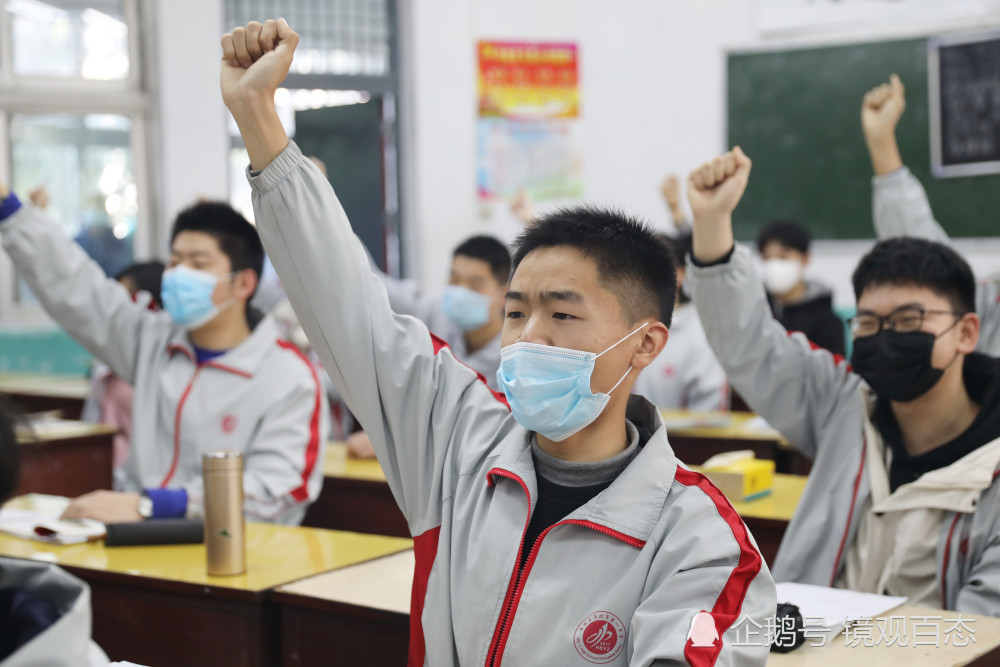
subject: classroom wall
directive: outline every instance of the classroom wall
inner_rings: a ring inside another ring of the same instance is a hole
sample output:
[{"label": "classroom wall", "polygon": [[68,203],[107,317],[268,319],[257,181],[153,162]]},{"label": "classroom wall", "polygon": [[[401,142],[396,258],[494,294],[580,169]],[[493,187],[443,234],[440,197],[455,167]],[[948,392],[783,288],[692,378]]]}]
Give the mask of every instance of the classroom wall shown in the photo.
[{"label": "classroom wall", "polygon": [[[504,209],[494,209],[487,218],[475,195],[476,41],[480,39],[541,40],[574,40],[580,45],[581,107],[585,197],[590,201],[621,206],[665,227],[669,220],[657,188],[667,171],[683,173],[725,148],[725,55],[727,50],[813,45],[822,42],[881,40],[985,25],[967,20],[933,24],[845,25],[837,32],[776,40],[763,37],[756,30],[756,2],[745,0],[701,0],[694,2],[651,0],[505,0],[437,0],[408,3],[410,38],[406,57],[411,82],[408,145],[412,162],[407,240],[408,271],[430,292],[439,291],[445,279],[452,247],[474,233],[493,233],[508,240],[519,228]],[[849,306],[854,301],[849,279],[857,260],[871,242],[816,243],[808,275],[832,285],[838,305]],[[1000,241],[966,241],[957,244],[981,277],[1000,269]]]},{"label": "classroom wall", "polygon": [[200,197],[229,200],[228,160],[229,142],[225,109],[219,90],[220,37],[223,33],[223,0],[172,0],[168,2],[150,2],[146,5],[154,12],[155,38],[152,64],[157,133],[154,139],[154,152],[159,162],[157,195],[158,235],[161,241],[160,255],[164,257],[170,228],[176,214]]}]

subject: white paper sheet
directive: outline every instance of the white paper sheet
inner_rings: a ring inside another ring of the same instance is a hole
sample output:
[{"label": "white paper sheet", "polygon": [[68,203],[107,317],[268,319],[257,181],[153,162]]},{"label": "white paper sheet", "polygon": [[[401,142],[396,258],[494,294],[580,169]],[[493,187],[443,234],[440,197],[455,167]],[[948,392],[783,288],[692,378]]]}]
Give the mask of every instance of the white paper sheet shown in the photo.
[{"label": "white paper sheet", "polygon": [[823,626],[829,628],[834,636],[844,629],[844,623],[865,618],[873,619],[905,603],[908,598],[886,596],[798,583],[783,582],[776,584],[778,603],[790,603],[797,606],[807,626],[814,627],[818,625],[814,619],[824,619]]}]

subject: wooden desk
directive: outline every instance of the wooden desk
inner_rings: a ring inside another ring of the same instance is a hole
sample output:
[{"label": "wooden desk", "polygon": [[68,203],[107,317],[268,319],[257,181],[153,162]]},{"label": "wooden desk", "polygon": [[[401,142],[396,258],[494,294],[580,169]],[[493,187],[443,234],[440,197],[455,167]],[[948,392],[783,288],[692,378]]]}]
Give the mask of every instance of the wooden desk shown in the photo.
[{"label": "wooden desk", "polygon": [[786,528],[797,507],[807,480],[805,476],[780,474],[775,475],[772,493],[761,498],[747,502],[741,501],[730,501],[752,533],[767,564],[771,567]]},{"label": "wooden desk", "polygon": [[211,665],[272,665],[277,661],[278,640],[276,607],[266,604],[269,590],[279,585],[411,548],[412,540],[269,524],[247,523],[248,574],[232,577],[210,577],[205,573],[205,545],[106,548],[101,542],[57,547],[0,535],[0,555],[57,563],[92,586],[93,636],[113,660],[127,660],[151,667]]},{"label": "wooden desk", "polygon": [[379,463],[375,460],[348,459],[346,445],[342,443],[328,443],[324,463],[324,484],[319,497],[307,510],[303,525],[314,527],[402,537],[410,537],[409,529],[387,484]]},{"label": "wooden desk", "polygon": [[21,460],[21,478],[15,495],[35,493],[75,497],[94,490],[112,488],[112,440],[118,429],[104,425],[98,425],[75,421],[57,420],[36,425],[31,436],[19,437]]},{"label": "wooden desk", "polygon": [[55,375],[12,373],[0,373],[0,392],[7,393],[19,407],[26,412],[38,412],[54,410],[60,410],[65,419],[79,419],[84,403],[90,392],[90,384],[88,378],[71,375]]},{"label": "wooden desk", "polygon": [[[324,466],[325,480],[321,495],[307,512],[304,525],[324,528],[403,537],[409,536],[408,529],[377,461],[349,459],[344,443],[329,443]],[[772,564],[785,530],[797,506],[806,482],[805,476],[776,473],[773,493],[753,501],[732,503],[753,533],[767,564]]]},{"label": "wooden desk", "polygon": [[[671,447],[680,460],[689,465],[700,465],[716,454],[745,449],[754,451],[756,458],[775,460],[777,472],[806,475],[811,467],[811,462],[795,450],[779,432],[770,428],[748,428],[748,423],[756,417],[752,412],[694,412],[686,410],[661,410],[661,414],[667,423],[668,437]],[[691,424],[702,420],[707,425]],[[683,425],[673,427],[672,422]]]},{"label": "wooden desk", "polygon": [[404,552],[337,571],[316,576],[277,588],[272,598],[279,608],[281,635],[281,667],[320,665],[406,665],[408,645],[410,597],[414,567],[413,550]]},{"label": "wooden desk", "polygon": [[[849,637],[842,633],[822,646],[811,646],[812,640],[807,639],[806,644],[787,654],[772,653],[768,661],[768,667],[839,667],[861,663],[868,667],[951,667],[955,666],[980,667],[995,667],[1000,664],[1000,619],[968,614],[961,614],[964,621],[974,632],[965,637],[974,637],[976,641],[965,646],[943,645],[943,638],[955,635],[947,630],[955,625],[952,621],[960,615],[956,612],[903,606],[884,613],[880,618],[906,616],[906,631],[901,634],[908,639],[907,646],[865,645],[850,646],[848,642],[859,640],[859,634]],[[940,645],[914,646],[914,638],[931,643],[936,634],[942,640]],[[878,629],[872,628],[872,640],[880,636]],[[936,621],[924,620],[935,618],[940,619]]]}]

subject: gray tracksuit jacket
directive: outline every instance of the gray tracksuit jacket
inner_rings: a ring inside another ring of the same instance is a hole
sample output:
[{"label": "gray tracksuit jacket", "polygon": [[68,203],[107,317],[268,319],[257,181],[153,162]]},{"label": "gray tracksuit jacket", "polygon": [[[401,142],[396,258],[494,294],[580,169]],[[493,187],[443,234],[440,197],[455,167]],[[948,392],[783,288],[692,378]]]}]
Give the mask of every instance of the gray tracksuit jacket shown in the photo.
[{"label": "gray tracksuit jacket", "polygon": [[49,315],[118,376],[134,385],[133,429],[123,491],[136,491],[146,488],[185,488],[189,494],[188,514],[199,514],[203,503],[201,455],[209,450],[229,448],[241,450],[244,457],[244,510],[248,518],[290,524],[300,524],[308,504],[318,496],[323,481],[322,456],[330,428],[326,398],[314,367],[289,343],[279,338],[277,327],[269,316],[263,319],[245,342],[221,356],[198,366],[187,334],[164,312],[153,312],[134,302],[125,288],[107,277],[95,262],[39,209],[26,205],[0,225],[4,247]]},{"label": "gray tracksuit jacket", "polygon": [[[703,477],[684,468],[673,455],[657,410],[642,398],[632,398],[627,417],[652,433],[636,458],[610,487],[544,533],[518,577],[518,556],[538,492],[528,432],[513,419],[503,397],[494,393],[415,317],[394,314],[382,282],[369,270],[365,254],[328,182],[292,142],[262,173],[250,175],[257,226],[301,323],[350,408],[365,425],[393,493],[415,537],[416,564],[411,619],[411,665],[677,665],[764,665],[768,654],[766,646],[739,646],[735,624],[748,616],[759,625],[775,612],[775,594],[770,575],[745,527],[723,496]],[[707,611],[720,636],[707,642],[687,640],[695,618],[703,622]]]},{"label": "gray tracksuit jacket", "polygon": [[[707,267],[688,266],[688,281],[708,339],[733,385],[753,410],[763,417],[814,463],[802,497],[782,541],[773,568],[775,580],[831,586],[846,579],[848,558],[856,543],[864,514],[881,518],[873,509],[873,478],[876,484],[875,505],[883,501],[889,483],[883,468],[873,477],[879,467],[866,463],[871,451],[883,455],[884,444],[868,440],[879,437],[869,421],[869,391],[860,377],[852,373],[846,361],[814,346],[801,334],[789,335],[771,316],[762,286],[748,249],[739,245],[728,262]],[[934,575],[942,608],[1000,616],[1000,484],[996,481],[1000,457],[985,473],[960,486],[943,485],[933,493],[911,494],[909,507],[895,506],[893,510],[917,509],[937,521]],[[885,522],[873,521],[874,531]]]},{"label": "gray tracksuit jacket", "polygon": [[[951,239],[935,218],[923,187],[905,166],[889,174],[873,177],[873,217],[876,234],[879,240],[903,236],[917,237],[950,245]],[[1000,275],[994,275],[978,284],[976,296],[976,311],[981,319],[981,330],[977,351],[992,356],[1000,356]]]},{"label": "gray tracksuit jacket", "polygon": [[87,584],[54,565],[26,560],[10,558],[0,558],[0,589],[19,589],[31,592],[50,601],[61,615],[55,623],[21,647],[0,663],[5,667],[96,667],[109,665],[108,659],[101,649],[91,640],[90,590]]},{"label": "gray tracksuit jacket", "polygon": [[500,364],[501,338],[500,334],[474,353],[467,350],[463,330],[453,323],[445,314],[441,299],[432,300],[420,295],[419,288],[414,280],[397,280],[373,267],[385,286],[391,307],[394,312],[415,316],[427,325],[428,329],[447,343],[457,358],[482,375],[491,389],[497,389],[496,374]]}]

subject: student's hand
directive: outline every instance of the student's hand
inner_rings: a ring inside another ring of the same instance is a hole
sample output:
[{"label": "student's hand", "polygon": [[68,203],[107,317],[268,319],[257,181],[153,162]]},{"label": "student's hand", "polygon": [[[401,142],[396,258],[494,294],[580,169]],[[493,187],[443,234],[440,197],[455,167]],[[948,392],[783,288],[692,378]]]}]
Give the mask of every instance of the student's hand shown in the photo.
[{"label": "student's hand", "polygon": [[142,517],[138,512],[139,494],[102,490],[98,490],[73,499],[62,516],[63,519],[72,519],[85,518],[92,519],[106,523],[116,523],[142,521]]},{"label": "student's hand", "polygon": [[688,198],[693,214],[693,255],[701,263],[711,263],[721,258],[732,249],[734,243],[731,216],[746,188],[752,164],[750,158],[745,155],[738,146],[733,150],[706,163],[692,171],[688,179]]},{"label": "student's hand", "polygon": [[534,206],[532,198],[530,194],[524,187],[518,189],[516,194],[511,203],[511,211],[523,225],[530,225],[537,217],[537,212]]},{"label": "student's hand", "polygon": [[363,431],[359,431],[348,436],[346,441],[348,449],[348,453],[351,458],[368,459],[375,459],[375,452],[367,433]]},{"label": "student's hand", "polygon": [[275,92],[288,73],[299,37],[282,18],[277,21],[268,19],[264,24],[253,20],[245,27],[240,26],[222,37],[223,53],[221,75],[222,98],[228,107],[259,99],[272,101]]},{"label": "student's hand", "polygon": [[50,198],[48,190],[43,186],[37,188],[29,193],[29,198],[32,204],[36,207],[43,210],[47,208]]},{"label": "student's hand", "polygon": [[238,125],[249,155],[252,169],[263,170],[288,145],[288,139],[274,106],[274,94],[288,72],[299,37],[283,19],[267,21],[263,24],[253,21],[245,27],[239,27],[221,37],[223,52],[220,81],[223,99]]},{"label": "student's hand", "polygon": [[881,175],[888,173],[902,166],[895,134],[896,127],[905,109],[905,88],[897,75],[893,73],[889,82],[872,89],[864,96],[861,111],[862,126],[875,173]]},{"label": "student's hand", "polygon": [[670,210],[675,213],[680,209],[680,181],[676,174],[669,174],[661,184],[661,192]]},{"label": "student's hand", "polygon": [[4,182],[0,181],[0,201],[8,197],[10,193],[10,191],[7,186]]}]

